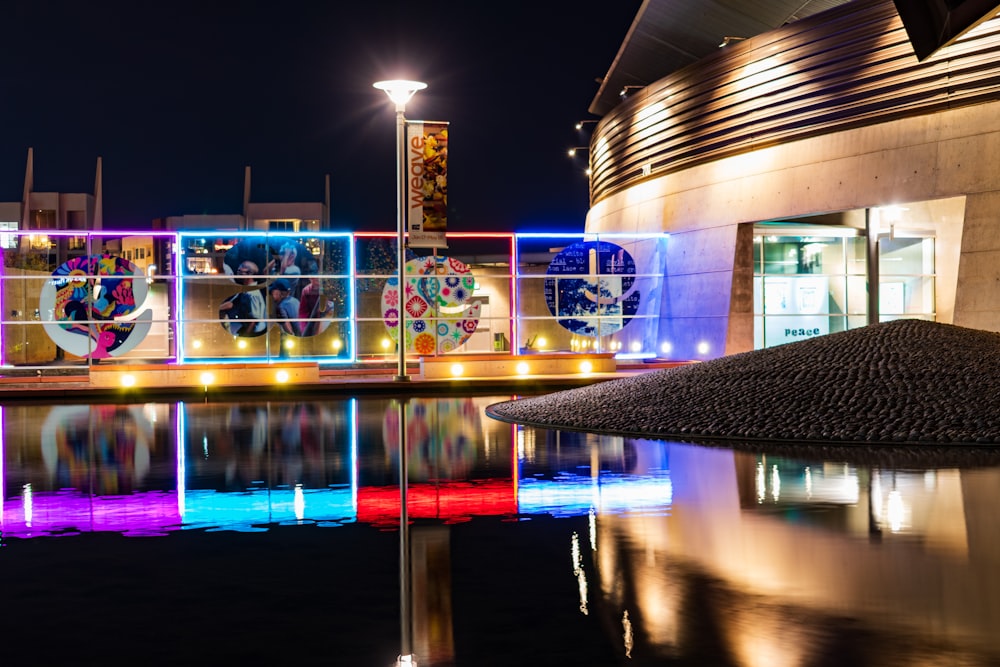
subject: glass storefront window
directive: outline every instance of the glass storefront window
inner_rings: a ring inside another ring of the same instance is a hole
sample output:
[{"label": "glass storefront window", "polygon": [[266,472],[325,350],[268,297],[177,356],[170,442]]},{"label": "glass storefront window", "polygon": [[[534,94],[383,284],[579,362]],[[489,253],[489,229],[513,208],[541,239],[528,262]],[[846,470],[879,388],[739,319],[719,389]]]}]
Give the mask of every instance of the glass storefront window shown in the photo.
[{"label": "glass storefront window", "polygon": [[[767,223],[756,228],[754,242],[754,348],[768,347],[867,325],[868,320],[867,240],[849,228]],[[879,284],[880,320],[908,317],[934,318],[934,238],[908,237],[903,234],[879,237]]]}]

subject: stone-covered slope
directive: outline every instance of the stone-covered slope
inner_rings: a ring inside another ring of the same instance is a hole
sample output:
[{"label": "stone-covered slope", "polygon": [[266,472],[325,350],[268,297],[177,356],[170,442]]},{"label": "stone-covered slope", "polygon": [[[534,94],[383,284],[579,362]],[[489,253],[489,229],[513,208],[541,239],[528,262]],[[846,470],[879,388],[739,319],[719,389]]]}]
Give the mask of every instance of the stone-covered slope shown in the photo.
[{"label": "stone-covered slope", "polygon": [[754,351],[536,397],[494,404],[486,412],[498,420],[545,427],[663,438],[859,443],[1000,444],[1000,334],[907,318],[767,349]]}]

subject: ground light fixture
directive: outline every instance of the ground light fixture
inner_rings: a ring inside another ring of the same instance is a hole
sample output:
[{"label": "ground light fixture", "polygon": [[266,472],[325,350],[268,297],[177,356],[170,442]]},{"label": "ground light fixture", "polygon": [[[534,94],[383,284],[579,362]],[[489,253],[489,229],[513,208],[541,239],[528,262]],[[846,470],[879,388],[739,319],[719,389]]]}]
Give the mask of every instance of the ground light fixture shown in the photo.
[{"label": "ground light fixture", "polygon": [[406,207],[405,156],[405,105],[417,91],[425,89],[427,84],[416,80],[380,80],[373,84],[374,88],[384,91],[395,106],[396,118],[396,160],[397,214],[398,286],[400,301],[397,335],[397,381],[409,380],[406,374],[405,315],[405,310],[402,306],[402,300],[405,277],[405,219]]}]

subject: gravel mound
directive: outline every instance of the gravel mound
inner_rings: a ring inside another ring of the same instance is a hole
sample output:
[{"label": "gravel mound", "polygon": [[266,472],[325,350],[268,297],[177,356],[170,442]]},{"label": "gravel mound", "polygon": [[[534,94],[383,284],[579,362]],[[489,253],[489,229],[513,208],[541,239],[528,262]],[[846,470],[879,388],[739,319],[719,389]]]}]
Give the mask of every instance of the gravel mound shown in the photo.
[{"label": "gravel mound", "polygon": [[815,443],[875,443],[901,445],[992,445],[1000,443],[1000,334],[921,320],[902,319],[766,349],[727,356],[699,364],[671,368],[536,397],[498,403],[487,407],[487,414],[498,420],[542,427],[690,441],[725,440]]}]

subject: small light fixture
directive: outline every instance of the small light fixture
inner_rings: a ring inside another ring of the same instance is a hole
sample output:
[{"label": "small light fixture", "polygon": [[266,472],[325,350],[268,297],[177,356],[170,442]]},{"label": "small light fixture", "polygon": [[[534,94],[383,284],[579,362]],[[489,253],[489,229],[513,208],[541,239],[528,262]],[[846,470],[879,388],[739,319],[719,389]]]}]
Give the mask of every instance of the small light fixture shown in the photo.
[{"label": "small light fixture", "polygon": [[575,157],[578,151],[586,151],[590,148],[582,146],[574,147],[567,150],[568,157]]},{"label": "small light fixture", "polygon": [[580,372],[584,374],[590,374],[593,370],[593,364],[588,360],[584,360],[580,365]]},{"label": "small light fixture", "polygon": [[134,387],[136,383],[136,379],[134,375],[130,374],[123,374],[121,377],[121,383],[122,387],[129,388]]},{"label": "small light fixture", "polygon": [[591,123],[597,123],[597,120],[579,120],[575,125],[575,129],[582,130],[585,125]]},{"label": "small light fixture", "polygon": [[660,349],[661,353],[665,355],[669,355],[672,351],[672,345],[669,341],[665,341],[661,344]]},{"label": "small light fixture", "polygon": [[237,345],[238,349],[243,350],[247,349],[247,341],[243,339],[238,339],[237,341]]},{"label": "small light fixture", "polygon": [[724,36],[718,48],[723,48],[731,44],[736,41],[742,41],[746,39],[745,37],[735,36]]},{"label": "small light fixture", "polygon": [[201,348],[202,346],[202,342],[200,339],[196,339],[192,341],[192,347],[197,350]]},{"label": "small light fixture", "polygon": [[282,384],[286,384],[289,380],[289,375],[287,371],[283,369],[277,372],[275,378],[277,383]]},{"label": "small light fixture", "polygon": [[708,353],[710,349],[709,343],[702,341],[697,346],[697,352],[702,355],[704,355]]},{"label": "small light fixture", "polygon": [[453,363],[450,368],[451,375],[454,377],[461,377],[464,373],[464,366],[460,363]]},{"label": "small light fixture", "polygon": [[518,375],[527,375],[530,369],[529,364],[523,361],[516,364],[515,370]]},{"label": "small light fixture", "polygon": [[641,89],[645,86],[637,85],[624,85],[619,94],[620,97],[624,98],[629,94],[631,90]]},{"label": "small light fixture", "polygon": [[289,338],[284,341],[284,346],[286,350],[292,350],[295,346],[295,341]]},{"label": "small light fixture", "polygon": [[215,380],[214,375],[210,372],[203,372],[200,376],[200,381],[203,386],[207,387],[213,384]]},{"label": "small light fixture", "polygon": [[539,350],[544,350],[547,345],[547,340],[543,337],[539,336],[536,342],[537,347],[538,346]]},{"label": "small light fixture", "polygon": [[336,338],[332,340],[331,346],[335,353],[337,353],[341,350],[342,346],[342,342],[340,338]]}]

